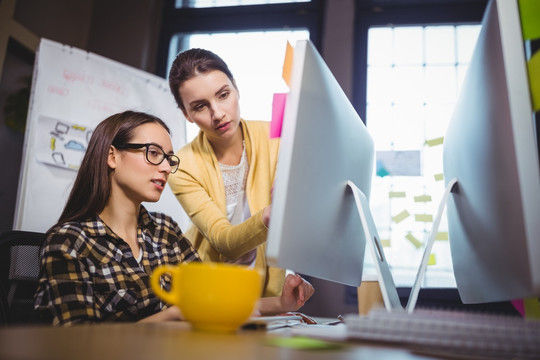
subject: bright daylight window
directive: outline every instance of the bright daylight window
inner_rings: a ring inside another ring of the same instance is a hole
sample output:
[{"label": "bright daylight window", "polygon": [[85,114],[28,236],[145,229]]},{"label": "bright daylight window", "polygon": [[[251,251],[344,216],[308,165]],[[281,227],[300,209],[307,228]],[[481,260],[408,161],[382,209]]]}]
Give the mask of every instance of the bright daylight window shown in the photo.
[{"label": "bright daylight window", "polygon": [[304,2],[308,2],[312,0],[176,0],[176,8],[184,8],[189,7],[194,8],[217,7],[231,6],[254,5],[285,3]]},{"label": "bright daylight window", "polygon": [[[377,156],[377,175],[374,179],[369,203],[397,286],[411,286],[423,254],[425,242],[429,235],[444,188],[442,160],[443,140],[459,90],[464,75],[480,30],[480,25],[463,26],[383,27],[370,29],[368,36],[367,100],[366,115],[367,125],[374,138]],[[447,221],[444,213],[433,249],[423,286],[444,287],[455,287],[448,238]]]},{"label": "bright daylight window", "polygon": [[[309,39],[309,30],[296,30],[294,31],[263,31],[224,33],[186,35],[180,34],[173,38],[169,52],[170,56],[168,69],[177,53],[190,48],[203,48],[214,52],[222,58],[228,65],[236,81],[240,94],[240,106],[242,118],[249,120],[271,120],[273,93],[288,92],[286,84],[282,79],[282,70],[287,41],[294,46],[297,40]],[[198,133],[198,126],[187,122],[187,142],[191,141]]]}]

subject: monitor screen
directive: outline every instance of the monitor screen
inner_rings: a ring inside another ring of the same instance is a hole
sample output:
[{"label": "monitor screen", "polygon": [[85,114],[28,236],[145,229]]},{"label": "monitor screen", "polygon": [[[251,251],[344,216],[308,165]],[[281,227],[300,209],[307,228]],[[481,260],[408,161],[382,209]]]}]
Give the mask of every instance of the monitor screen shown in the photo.
[{"label": "monitor screen", "polygon": [[272,208],[267,244],[267,254],[270,262],[280,267],[290,269],[303,274],[352,286],[359,286],[362,280],[366,240],[352,191],[347,185],[350,180],[368,199],[374,170],[374,143],[366,127],[320,55],[309,40],[296,42],[291,72],[290,87],[284,114],[280,150],[273,193]]},{"label": "monitor screen", "polygon": [[444,146],[444,175],[446,183],[457,179],[447,206],[449,237],[454,272],[459,293],[464,303],[480,303],[511,300],[540,295],[540,175],[537,140],[535,133],[526,62],[517,1],[498,0],[489,2],[483,19],[482,28],[455,110],[447,131]]}]

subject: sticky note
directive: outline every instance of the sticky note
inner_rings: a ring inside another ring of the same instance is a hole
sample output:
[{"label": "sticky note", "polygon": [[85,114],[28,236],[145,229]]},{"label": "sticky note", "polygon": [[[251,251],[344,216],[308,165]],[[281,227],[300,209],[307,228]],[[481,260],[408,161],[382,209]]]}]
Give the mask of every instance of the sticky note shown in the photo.
[{"label": "sticky note", "polygon": [[390,193],[389,191],[389,198],[405,198],[406,196],[406,192],[391,191]]},{"label": "sticky note", "polygon": [[428,265],[436,265],[436,258],[435,254],[430,254],[428,262]]},{"label": "sticky note", "polygon": [[540,51],[537,51],[531,58],[528,63],[528,74],[531,94],[532,98],[534,112],[540,110]]},{"label": "sticky note", "polygon": [[376,166],[376,175],[380,177],[384,177],[390,175],[390,172],[384,167],[384,163],[383,165],[382,162],[377,161]]},{"label": "sticky note", "polygon": [[319,339],[304,337],[271,337],[266,340],[266,344],[273,346],[279,347],[296,349],[301,350],[305,350],[309,349],[313,350],[320,349],[335,349],[343,346],[338,343],[325,341]]},{"label": "sticky note", "polygon": [[540,38],[540,2],[537,0],[519,0],[519,5],[522,31],[524,40]]},{"label": "sticky note", "polygon": [[415,221],[420,222],[433,222],[433,216],[429,214],[415,214]]},{"label": "sticky note", "polygon": [[292,63],[293,59],[294,49],[291,44],[287,42],[284,60],[282,72],[282,77],[285,82],[290,89],[290,80],[292,68]]},{"label": "sticky note", "polygon": [[387,173],[384,175],[401,176],[421,176],[421,154],[419,150],[408,150],[406,151],[376,151],[376,157],[377,175],[381,176],[383,175],[378,175],[383,171]]},{"label": "sticky note", "polygon": [[392,216],[392,220],[396,223],[398,223],[402,221],[408,217],[409,217],[410,214],[409,213],[407,210],[403,210],[403,211],[393,217]]},{"label": "sticky note", "polygon": [[525,317],[527,319],[540,319],[540,298],[525,298],[523,301]]},{"label": "sticky note", "polygon": [[444,176],[441,172],[440,174],[435,174],[434,177],[435,181],[440,181],[444,180]]},{"label": "sticky note", "polygon": [[445,240],[447,241],[449,238],[448,232],[437,232],[435,239],[440,241]]},{"label": "sticky note", "polygon": [[415,196],[414,198],[414,202],[431,202],[432,200],[431,196],[429,195],[423,195],[419,196]]},{"label": "sticky note", "polygon": [[279,138],[281,135],[283,119],[287,95],[286,93],[276,93],[273,95],[272,112],[272,117],[270,125],[270,138]]},{"label": "sticky note", "polygon": [[431,140],[426,140],[426,144],[431,147],[433,146],[442,145],[444,141],[444,137],[438,137],[440,138],[429,139]]},{"label": "sticky note", "polygon": [[520,314],[520,315],[524,316],[525,314],[524,304],[523,299],[515,299],[517,300],[512,300],[511,302],[514,307]]},{"label": "sticky note", "polygon": [[391,247],[391,239],[381,239],[381,243],[383,247]]},{"label": "sticky note", "polygon": [[409,233],[404,237],[410,242],[418,249],[421,247],[422,247],[422,243],[410,233]]}]

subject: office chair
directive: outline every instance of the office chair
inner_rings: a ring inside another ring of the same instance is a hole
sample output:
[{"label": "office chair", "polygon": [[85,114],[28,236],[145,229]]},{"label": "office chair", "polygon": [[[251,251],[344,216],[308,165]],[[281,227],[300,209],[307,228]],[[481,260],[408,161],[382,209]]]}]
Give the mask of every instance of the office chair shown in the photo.
[{"label": "office chair", "polygon": [[4,232],[0,234],[0,326],[17,324],[32,323],[37,321],[33,310],[34,296],[37,286],[40,267],[40,251],[45,239],[45,233],[12,230]]}]

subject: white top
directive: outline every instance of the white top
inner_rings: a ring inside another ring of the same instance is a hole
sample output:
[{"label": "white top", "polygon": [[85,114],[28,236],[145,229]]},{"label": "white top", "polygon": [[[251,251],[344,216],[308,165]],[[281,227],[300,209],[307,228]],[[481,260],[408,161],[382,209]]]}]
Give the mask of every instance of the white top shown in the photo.
[{"label": "white top", "polygon": [[[244,145],[242,156],[239,164],[235,165],[228,165],[219,163],[223,179],[225,190],[227,214],[229,220],[232,225],[237,225],[248,219],[251,215],[247,199],[246,191],[245,191],[249,166],[247,159],[246,151]],[[256,253],[256,249],[253,250],[234,260],[228,261],[231,263],[246,265],[253,267],[255,262]]]}]

